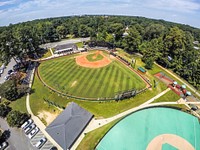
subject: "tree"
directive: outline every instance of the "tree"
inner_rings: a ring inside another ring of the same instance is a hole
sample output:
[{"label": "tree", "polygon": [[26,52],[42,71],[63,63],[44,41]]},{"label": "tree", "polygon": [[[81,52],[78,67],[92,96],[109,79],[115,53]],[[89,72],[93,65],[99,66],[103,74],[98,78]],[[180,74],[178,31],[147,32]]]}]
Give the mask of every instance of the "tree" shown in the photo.
[{"label": "tree", "polygon": [[5,118],[7,115],[11,110],[12,109],[8,106],[3,104],[0,104],[0,117],[1,117]]},{"label": "tree", "polygon": [[17,86],[15,80],[9,80],[7,81],[2,84],[0,84],[0,95],[5,98],[12,101],[13,100],[17,99],[19,95],[18,96]]},{"label": "tree", "polygon": [[159,24],[152,24],[150,25],[145,28],[144,39],[147,40],[151,40],[155,38],[159,38],[164,32],[165,31],[165,27],[163,25]]},{"label": "tree", "polygon": [[148,69],[152,69],[153,68],[154,60],[152,57],[148,57],[147,59],[146,57],[145,64],[145,68]]},{"label": "tree", "polygon": [[66,29],[62,24],[61,26],[57,26],[56,31],[59,36],[60,39],[63,39],[66,35]]},{"label": "tree", "polygon": [[138,48],[141,42],[141,38],[142,38],[137,30],[133,27],[134,28],[130,28],[128,32],[128,36],[127,36],[123,39],[123,43],[122,44],[125,50],[125,51],[132,52],[138,51]]},{"label": "tree", "polygon": [[10,111],[7,116],[7,121],[10,127],[20,127],[24,122],[30,118],[30,116],[29,115],[25,113],[21,113],[20,111],[12,110],[14,111]]},{"label": "tree", "polygon": [[89,35],[89,28],[85,25],[80,25],[78,32],[80,38],[81,37],[88,37]]}]

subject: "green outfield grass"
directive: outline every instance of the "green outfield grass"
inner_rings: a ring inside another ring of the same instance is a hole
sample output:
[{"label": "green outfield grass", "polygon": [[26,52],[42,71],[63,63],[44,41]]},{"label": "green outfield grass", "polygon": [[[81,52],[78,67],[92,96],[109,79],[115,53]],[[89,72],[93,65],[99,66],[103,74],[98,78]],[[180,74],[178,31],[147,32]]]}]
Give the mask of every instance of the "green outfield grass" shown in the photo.
[{"label": "green outfield grass", "polygon": [[93,57],[97,54],[94,53],[92,54],[90,54],[85,57],[88,59],[88,60],[93,62],[94,61],[102,60],[103,58],[104,57],[100,54],[97,55],[95,59]]},{"label": "green outfield grass", "polygon": [[41,64],[39,68],[40,74],[42,78],[47,84],[56,89],[64,93],[67,93],[76,96],[94,98],[114,97],[118,92],[123,91],[129,90],[134,88],[138,90],[145,88],[145,84],[140,77],[126,67],[118,61],[114,61],[109,65],[105,67],[96,69],[86,68],[77,65],[73,57],[63,57],[61,58],[55,59],[43,62]]},{"label": "green outfield grass", "polygon": [[165,94],[157,99],[153,101],[153,103],[162,102],[174,102],[180,99],[181,97],[171,90]]}]

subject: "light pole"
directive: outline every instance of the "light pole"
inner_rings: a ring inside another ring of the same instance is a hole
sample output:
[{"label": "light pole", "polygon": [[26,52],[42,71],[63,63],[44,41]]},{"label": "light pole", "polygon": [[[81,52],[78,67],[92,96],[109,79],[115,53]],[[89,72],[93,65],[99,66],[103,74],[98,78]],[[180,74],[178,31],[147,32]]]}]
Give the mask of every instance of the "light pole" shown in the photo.
[{"label": "light pole", "polygon": [[114,49],[115,39],[116,35],[114,33],[112,34],[114,39],[113,44],[113,51]]}]

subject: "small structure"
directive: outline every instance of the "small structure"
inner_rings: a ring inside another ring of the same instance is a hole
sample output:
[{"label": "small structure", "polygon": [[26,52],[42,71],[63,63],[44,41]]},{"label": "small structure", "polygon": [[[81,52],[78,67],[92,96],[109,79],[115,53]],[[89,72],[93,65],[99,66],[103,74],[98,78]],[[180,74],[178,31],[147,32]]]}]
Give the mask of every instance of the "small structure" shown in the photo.
[{"label": "small structure", "polygon": [[73,144],[77,139],[87,125],[90,121],[92,119],[93,115],[89,112],[77,105],[77,104],[73,102],[68,105],[68,106],[50,125],[45,128],[47,129],[45,129],[48,133],[62,148],[64,150],[70,149]]},{"label": "small structure", "polygon": [[186,94],[186,96],[191,96],[192,95],[190,91],[187,91]]},{"label": "small structure", "polygon": [[193,47],[195,50],[199,50],[199,47],[195,46]]},{"label": "small structure", "polygon": [[138,67],[138,71],[144,74],[146,73],[146,70],[144,68],[140,67]]},{"label": "small structure", "polygon": [[176,87],[177,83],[178,84],[175,80],[172,85],[174,86],[172,87]]},{"label": "small structure", "polygon": [[182,85],[181,87],[182,91],[184,89],[186,89],[186,85]]},{"label": "small structure", "polygon": [[68,53],[69,54],[78,52],[78,48],[77,45],[73,44],[65,44],[63,45],[57,45],[55,48],[54,54],[59,54]]}]

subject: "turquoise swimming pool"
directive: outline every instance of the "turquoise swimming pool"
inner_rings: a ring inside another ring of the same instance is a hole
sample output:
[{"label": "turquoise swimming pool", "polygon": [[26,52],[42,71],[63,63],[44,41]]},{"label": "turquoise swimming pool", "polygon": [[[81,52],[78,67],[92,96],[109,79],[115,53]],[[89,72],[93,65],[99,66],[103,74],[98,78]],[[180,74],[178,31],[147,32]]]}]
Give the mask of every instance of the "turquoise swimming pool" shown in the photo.
[{"label": "turquoise swimming pool", "polygon": [[[119,122],[111,129],[107,133],[96,147],[97,150],[145,150],[150,142],[156,137],[163,134],[171,134],[176,135],[181,137],[187,141],[193,146],[195,150],[200,150],[200,126],[199,122],[197,118],[191,115],[178,110],[173,109],[169,108],[148,108],[150,109],[145,109],[134,113],[126,117]],[[174,150],[175,148],[168,143],[162,145],[162,150]]]}]

